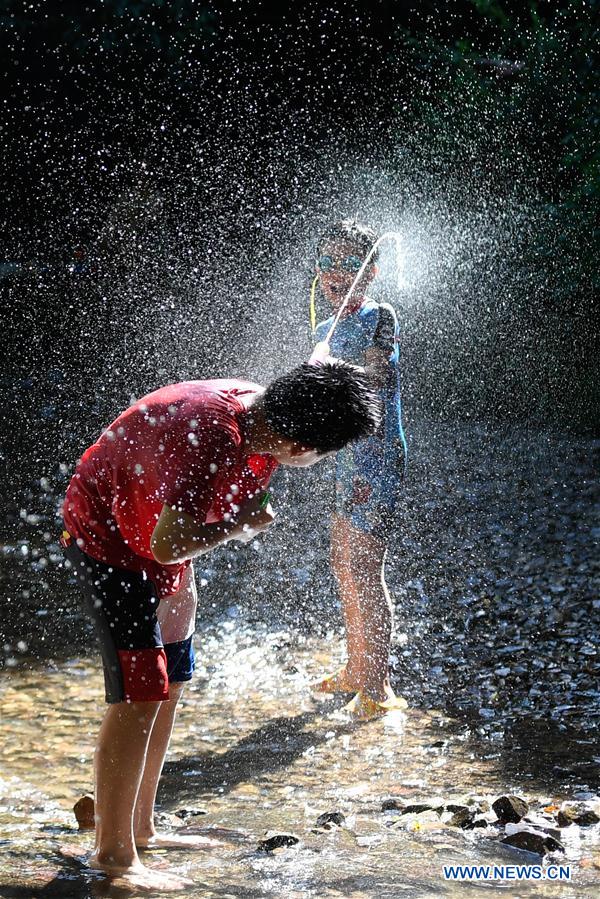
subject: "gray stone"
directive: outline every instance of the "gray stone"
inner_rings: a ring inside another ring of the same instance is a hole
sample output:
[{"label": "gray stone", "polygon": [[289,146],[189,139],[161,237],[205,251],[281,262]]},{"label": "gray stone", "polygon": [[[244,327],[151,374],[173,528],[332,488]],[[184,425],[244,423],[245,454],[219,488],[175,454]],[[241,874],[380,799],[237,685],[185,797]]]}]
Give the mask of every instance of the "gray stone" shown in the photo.
[{"label": "gray stone", "polygon": [[154,818],[155,825],[159,827],[171,827],[175,828],[180,827],[183,823],[183,819],[177,815],[166,811],[155,811]]}]

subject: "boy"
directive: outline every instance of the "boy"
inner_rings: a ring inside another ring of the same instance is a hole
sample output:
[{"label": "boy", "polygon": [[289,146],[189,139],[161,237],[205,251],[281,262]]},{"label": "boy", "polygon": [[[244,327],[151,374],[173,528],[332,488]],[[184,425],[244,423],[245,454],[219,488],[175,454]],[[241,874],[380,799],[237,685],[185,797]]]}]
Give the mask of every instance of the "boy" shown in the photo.
[{"label": "boy", "polygon": [[[335,512],[332,519],[331,542],[332,565],[341,597],[346,627],[348,660],[344,668],[315,686],[319,692],[356,693],[347,708],[358,718],[370,718],[407,705],[404,699],[395,696],[389,682],[388,666],[392,626],[392,607],[384,575],[384,566],[391,520],[397,500],[399,485],[404,475],[406,447],[401,421],[398,362],[399,352],[397,319],[391,306],[369,299],[366,291],[378,272],[375,255],[357,286],[331,340],[331,353],[366,368],[379,390],[385,409],[384,421],[377,433],[362,442],[342,449],[337,456]],[[321,238],[318,249],[313,294],[317,285],[336,314],[378,235],[371,229],[352,220],[335,223]],[[324,340],[334,316],[315,326],[314,298],[310,307],[315,341]]]},{"label": "boy", "polygon": [[68,488],[63,507],[65,555],[81,584],[101,644],[108,708],[100,730],[95,757],[96,844],[89,866],[126,879],[133,887],[173,891],[189,884],[175,875],[143,867],[137,849],[170,846],[196,848],[216,845],[213,841],[191,836],[162,836],[154,831],[153,806],[179,697],[193,670],[192,637],[197,599],[190,560],[233,538],[244,542],[273,523],[274,517],[265,489],[277,464],[308,466],[352,441],[373,433],[381,421],[381,403],[366,375],[349,364],[335,363],[320,367],[303,365],[264,388],[239,380],[194,381],[167,386],[141,399],[119,416],[82,457]]}]

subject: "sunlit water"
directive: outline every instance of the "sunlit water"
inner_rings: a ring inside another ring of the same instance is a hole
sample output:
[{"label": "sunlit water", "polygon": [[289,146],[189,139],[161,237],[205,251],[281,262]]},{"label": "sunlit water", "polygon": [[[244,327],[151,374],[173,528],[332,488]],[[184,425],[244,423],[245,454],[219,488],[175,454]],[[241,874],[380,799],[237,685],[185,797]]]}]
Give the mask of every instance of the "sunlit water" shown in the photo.
[{"label": "sunlit water", "polygon": [[[487,864],[536,863],[537,859],[500,847],[495,827],[469,833],[443,823],[432,814],[421,818],[380,810],[383,799],[452,801],[494,797],[512,789],[538,808],[562,796],[540,794],[525,778],[511,780],[499,752],[474,742],[468,726],[436,712],[417,711],[357,726],[345,720],[337,699],[313,700],[307,685],[341,659],[342,645],[336,634],[323,642],[229,620],[213,626],[197,638],[199,670],[183,702],[160,793],[161,810],[197,810],[191,829],[217,830],[227,841],[218,853],[169,853],[169,863],[198,884],[185,894],[192,897],[344,897],[457,896],[483,887],[490,895],[585,897],[598,896],[598,828],[581,829],[577,837],[561,836],[574,877],[570,884],[527,883],[479,886],[444,882],[442,864]],[[121,889],[85,872],[79,861],[63,859],[60,846],[83,852],[91,846],[91,834],[78,832],[71,809],[78,797],[92,789],[91,770],[94,739],[102,709],[101,671],[94,659],[74,659],[41,667],[5,672],[1,681],[0,896],[127,896]],[[294,832],[301,844],[269,854],[257,851],[257,843],[268,830]],[[344,812],[347,825],[329,832],[314,832],[318,815],[333,810]],[[147,855],[148,864],[166,865],[164,851]]]}]

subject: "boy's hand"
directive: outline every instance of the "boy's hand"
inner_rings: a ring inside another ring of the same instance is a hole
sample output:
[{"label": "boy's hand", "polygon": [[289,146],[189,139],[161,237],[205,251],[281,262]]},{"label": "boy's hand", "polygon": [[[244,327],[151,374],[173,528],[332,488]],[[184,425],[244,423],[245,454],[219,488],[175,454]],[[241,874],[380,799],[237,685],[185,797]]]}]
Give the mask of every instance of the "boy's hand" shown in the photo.
[{"label": "boy's hand", "polygon": [[268,496],[268,492],[261,492],[248,500],[241,506],[240,511],[237,516],[237,526],[234,538],[243,542],[247,542],[254,537],[256,533],[267,529],[273,522],[276,516],[269,501],[265,502]]},{"label": "boy's hand", "polygon": [[267,500],[268,495],[264,490],[241,505],[236,521],[220,521],[209,524],[200,524],[192,517],[168,504],[163,507],[151,538],[151,549],[155,560],[161,564],[172,564],[194,558],[231,539],[247,542],[259,532],[266,529],[273,523],[275,516],[270,504]]}]

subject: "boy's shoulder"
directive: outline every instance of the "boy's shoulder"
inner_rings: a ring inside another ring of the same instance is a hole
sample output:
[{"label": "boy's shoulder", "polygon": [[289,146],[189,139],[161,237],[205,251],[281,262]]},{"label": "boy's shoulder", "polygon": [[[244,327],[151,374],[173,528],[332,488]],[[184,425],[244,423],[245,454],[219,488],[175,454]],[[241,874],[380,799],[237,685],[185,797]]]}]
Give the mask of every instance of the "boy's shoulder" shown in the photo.
[{"label": "boy's shoulder", "polygon": [[161,420],[175,421],[179,418],[189,416],[195,418],[220,412],[232,416],[244,411],[254,399],[263,389],[259,384],[239,379],[211,379],[180,382],[164,386],[144,396],[135,402],[120,417],[128,417],[141,413],[145,418],[161,416]]},{"label": "boy's shoulder", "polygon": [[[141,439],[147,442],[161,442],[166,435],[176,442],[180,440],[193,442],[192,436],[199,430],[221,436],[237,446],[241,441],[239,417],[263,389],[258,384],[238,379],[215,379],[211,380],[181,382],[167,385],[142,397],[121,413],[103,434],[98,443],[110,442],[115,434],[127,437],[132,445],[138,445]],[[149,440],[150,433],[154,437]]]},{"label": "boy's shoulder", "polygon": [[138,400],[134,405],[145,406],[168,403],[196,402],[200,404],[209,403],[213,398],[225,400],[242,401],[253,397],[262,390],[261,386],[253,382],[232,378],[228,379],[193,380],[174,383],[157,389]]}]

